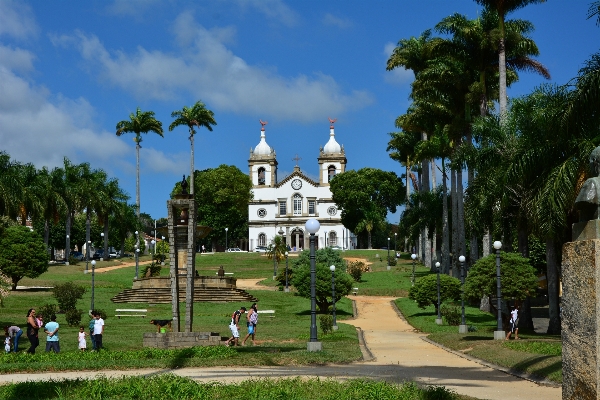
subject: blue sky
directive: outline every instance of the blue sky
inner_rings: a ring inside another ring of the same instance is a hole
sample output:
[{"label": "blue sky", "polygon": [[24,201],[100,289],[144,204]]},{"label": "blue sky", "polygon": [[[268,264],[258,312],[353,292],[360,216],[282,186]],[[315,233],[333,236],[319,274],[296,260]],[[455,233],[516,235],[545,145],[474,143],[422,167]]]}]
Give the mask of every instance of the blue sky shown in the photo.
[{"label": "blue sky", "polygon": [[[60,166],[65,155],[74,163],[87,162],[117,178],[135,203],[135,146],[131,136],[116,137],[115,125],[137,109],[154,111],[166,130],[164,139],[152,133],[144,137],[141,152],[141,210],[157,218],[166,216],[166,201],[175,182],[189,172],[190,150],[186,127],[180,127],[168,133],[171,112],[201,100],[214,112],[218,124],[212,133],[201,128],[195,140],[195,169],[211,168],[223,164],[235,165],[246,173],[249,150],[260,142],[260,119],[267,121],[267,141],[277,152],[280,179],[293,170],[293,157],[298,153],[302,170],[310,176],[316,176],[319,147],[328,142],[329,117],[336,118],[336,140],[345,147],[349,169],[372,167],[403,173],[400,165],[389,158],[385,150],[396,117],[406,111],[413,73],[402,70],[388,72],[384,69],[390,53],[400,39],[416,36],[455,12],[476,18],[481,9],[473,0],[320,1],[240,0],[204,1],[0,1],[0,150],[8,152],[14,160],[50,167]],[[586,18],[590,0],[551,1],[521,9],[508,17],[528,19],[537,27],[532,36],[541,50],[538,58],[551,72],[553,83],[563,84],[574,78],[582,65],[596,50],[600,28]],[[525,94],[545,81],[540,77],[524,73],[509,90],[509,98]],[[398,214],[388,217],[397,223]]]}]

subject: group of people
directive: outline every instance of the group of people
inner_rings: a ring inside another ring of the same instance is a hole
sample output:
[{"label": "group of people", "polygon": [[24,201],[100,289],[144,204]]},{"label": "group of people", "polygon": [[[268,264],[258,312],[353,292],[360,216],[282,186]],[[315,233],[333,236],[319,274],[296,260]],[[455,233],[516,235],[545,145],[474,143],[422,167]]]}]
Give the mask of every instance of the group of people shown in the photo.
[{"label": "group of people", "polygon": [[[56,315],[51,315],[50,321],[44,324],[42,315],[36,315],[36,310],[32,308],[27,313],[27,322],[26,334],[31,344],[26,353],[35,354],[36,349],[39,345],[39,330],[41,329],[46,335],[46,352],[54,351],[56,353],[60,352],[59,330],[60,326],[56,321]],[[104,322],[99,313],[93,311],[89,327],[94,350],[99,350],[102,346],[102,337],[104,329]],[[10,326],[5,326],[5,339],[4,341],[6,354],[11,352],[11,346],[13,352],[17,353],[19,345],[19,340],[23,333],[22,329],[15,325]],[[86,348],[86,337],[87,335],[83,326],[81,326],[78,336],[78,348],[83,352]]]},{"label": "group of people", "polygon": [[233,312],[229,326],[232,336],[226,341],[226,346],[239,346],[238,342],[240,337],[239,328],[239,322],[242,316],[247,313],[246,317],[247,323],[247,334],[240,344],[245,345],[246,339],[251,338],[252,345],[256,345],[255,338],[256,332],[256,328],[258,321],[258,315],[257,304],[254,302],[248,311],[245,307],[241,307],[237,310]]}]

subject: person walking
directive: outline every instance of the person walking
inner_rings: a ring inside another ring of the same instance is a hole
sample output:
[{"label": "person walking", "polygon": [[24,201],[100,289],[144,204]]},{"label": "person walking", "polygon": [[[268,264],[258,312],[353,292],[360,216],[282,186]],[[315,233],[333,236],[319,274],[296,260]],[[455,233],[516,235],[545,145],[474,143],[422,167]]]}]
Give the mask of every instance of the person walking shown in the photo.
[{"label": "person walking", "polygon": [[242,314],[246,312],[246,307],[241,307],[240,309],[235,311],[232,315],[229,327],[232,334],[232,337],[227,340],[226,345],[227,346],[233,345],[238,347],[239,333],[239,320]]},{"label": "person walking", "polygon": [[515,340],[519,340],[518,333],[518,321],[519,323],[518,316],[519,309],[516,305],[512,307],[510,323],[510,329],[506,337],[506,340],[509,340],[513,332],[514,334],[515,332]]},{"label": "person walking", "polygon": [[38,331],[39,329],[37,321],[35,318],[35,309],[32,308],[28,310],[27,317],[27,336],[30,342],[30,346],[26,353],[35,354],[35,350],[39,345]]},{"label": "person walking", "polygon": [[95,320],[94,326],[94,330],[95,350],[98,351],[102,348],[103,334],[105,325],[104,321],[101,317],[100,313],[96,312],[95,312],[94,316]]},{"label": "person walking", "polygon": [[78,334],[78,347],[82,352],[86,350],[87,346],[86,339],[86,334],[84,326],[80,326],[80,330]]},{"label": "person walking", "polygon": [[92,315],[92,317],[89,322],[88,326],[90,338],[91,338],[92,346],[92,350],[96,350],[96,345],[94,336],[94,332],[95,320],[96,322],[94,315],[95,312],[93,310]]},{"label": "person walking", "polygon": [[7,334],[12,338],[13,344],[13,350],[15,353],[18,351],[18,347],[19,339],[23,333],[22,329],[17,326],[12,325],[14,326],[5,326],[5,333],[9,333]]},{"label": "person walking", "polygon": [[48,352],[52,350],[56,353],[60,353],[59,335],[58,333],[59,329],[59,325],[56,321],[56,315],[52,314],[50,318],[50,322],[45,325],[44,332],[47,334],[45,351]]},{"label": "person walking", "polygon": [[256,345],[255,338],[256,328],[258,317],[257,305],[255,302],[250,308],[247,317],[248,334],[246,336],[242,341],[242,345],[245,345],[246,340],[251,337],[252,346]]}]

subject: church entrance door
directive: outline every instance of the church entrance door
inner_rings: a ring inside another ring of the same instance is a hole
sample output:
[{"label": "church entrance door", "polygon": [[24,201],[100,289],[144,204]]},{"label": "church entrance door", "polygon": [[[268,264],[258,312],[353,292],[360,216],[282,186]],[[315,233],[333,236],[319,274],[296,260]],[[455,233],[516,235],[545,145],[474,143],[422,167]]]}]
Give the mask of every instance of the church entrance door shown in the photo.
[{"label": "church entrance door", "polygon": [[291,242],[290,240],[291,246],[293,251],[299,251],[304,249],[304,233],[301,229],[297,228],[296,228],[291,231]]}]

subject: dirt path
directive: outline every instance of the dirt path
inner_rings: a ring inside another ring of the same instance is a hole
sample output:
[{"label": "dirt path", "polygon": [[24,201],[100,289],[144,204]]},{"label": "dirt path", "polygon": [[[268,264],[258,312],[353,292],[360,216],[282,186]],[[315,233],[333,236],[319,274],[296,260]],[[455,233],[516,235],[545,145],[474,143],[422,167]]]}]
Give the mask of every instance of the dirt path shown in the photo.
[{"label": "dirt path", "polygon": [[[503,400],[510,399],[530,399],[561,400],[561,388],[541,386],[531,382],[482,365],[446,351],[423,340],[423,334],[418,333],[401,318],[397,314],[391,303],[394,298],[386,297],[353,296],[358,314],[356,319],[343,322],[362,328],[366,346],[375,358],[370,361],[357,362],[345,365],[310,366],[250,367],[183,368],[174,370],[137,370],[129,371],[77,372],[0,375],[0,382],[20,382],[28,380],[90,378],[100,375],[109,376],[140,375],[148,376],[164,373],[172,373],[204,382],[218,381],[223,383],[238,382],[250,378],[268,377],[272,378],[301,376],[306,377],[328,377],[340,380],[352,378],[368,378],[381,379],[395,383],[401,383],[408,380],[433,385],[443,385],[459,393],[481,399]],[[256,283],[261,280],[238,280],[241,286],[263,290],[263,286],[257,287]]]}]

